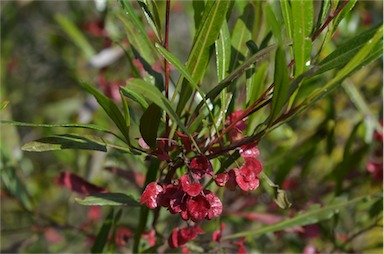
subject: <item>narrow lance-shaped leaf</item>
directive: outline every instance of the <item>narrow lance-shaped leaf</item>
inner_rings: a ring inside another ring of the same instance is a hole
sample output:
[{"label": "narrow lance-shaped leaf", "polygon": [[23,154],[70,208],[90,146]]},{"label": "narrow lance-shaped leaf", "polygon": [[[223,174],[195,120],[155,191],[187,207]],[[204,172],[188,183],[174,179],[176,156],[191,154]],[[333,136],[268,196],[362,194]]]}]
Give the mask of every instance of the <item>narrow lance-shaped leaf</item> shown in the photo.
[{"label": "narrow lance-shaped leaf", "polygon": [[81,82],[82,87],[85,89],[95,97],[99,104],[104,110],[109,117],[115,124],[125,138],[125,140],[129,145],[130,143],[129,134],[129,130],[123,115],[122,114],[115,103],[106,96],[99,91],[93,86],[87,83],[83,82],[82,84]]},{"label": "narrow lance-shaped leaf", "polygon": [[[197,83],[193,80],[193,78],[188,72],[182,63],[174,55],[158,44],[155,44],[157,48],[167,61],[171,63],[189,82],[189,85],[199,93],[202,99],[208,110],[210,118],[214,123],[214,118],[211,111],[210,107],[205,97],[207,97],[206,96],[199,87]],[[216,131],[218,135],[218,130],[216,130]],[[214,127],[216,127],[215,124]]]},{"label": "narrow lance-shaped leaf", "polygon": [[281,25],[276,18],[276,16],[271,7],[270,4],[267,4],[265,8],[266,15],[268,22],[268,24],[271,28],[273,34],[276,38],[279,45],[280,46],[284,45],[283,44],[283,41],[281,33],[282,33],[282,30]]},{"label": "narrow lance-shaped leaf", "polygon": [[96,193],[98,194],[94,194],[87,196],[83,199],[78,198],[77,197],[76,202],[82,205],[91,206],[123,206],[136,207],[140,206],[140,203],[134,198],[125,194],[121,193]]},{"label": "narrow lance-shaped leaf", "polygon": [[35,127],[56,128],[60,127],[67,128],[81,128],[94,130],[99,131],[106,133],[111,134],[122,140],[124,140],[120,136],[116,134],[105,128],[103,128],[99,126],[91,124],[72,123],[56,124],[40,124],[30,123],[20,122],[14,121],[0,120],[0,124],[5,124],[18,126],[31,127]]},{"label": "narrow lance-shaped leaf", "polygon": [[277,223],[272,225],[266,226],[256,229],[242,232],[222,237],[224,240],[243,237],[250,236],[260,235],[272,232],[280,231],[282,230],[299,226],[303,226],[316,223],[330,218],[341,209],[346,208],[351,205],[363,202],[364,201],[372,203],[379,199],[379,195],[375,194],[373,195],[365,196],[358,197],[349,201],[342,201],[338,200],[332,204],[322,207],[317,206],[319,205],[313,205],[309,210],[294,217]]},{"label": "narrow lance-shaped leaf", "polygon": [[291,2],[293,21],[293,42],[295,65],[295,77],[297,77],[306,70],[308,69],[310,61],[310,55],[312,46],[312,42],[309,37],[311,33],[313,25],[313,18],[314,13],[313,6],[313,1],[301,0],[296,0]]},{"label": "narrow lance-shaped leaf", "polygon": [[254,18],[255,12],[253,4],[249,3],[244,6],[243,12],[241,16],[237,20],[231,36],[232,55],[231,58],[230,71],[236,68],[239,64],[241,62],[245,60],[248,53],[248,49],[246,45],[246,42],[252,39],[253,22]]},{"label": "narrow lance-shaped leaf", "polygon": [[[142,80],[138,79],[132,79],[128,81],[128,86],[142,95],[159,106],[161,108],[168,113],[171,119],[176,122],[179,127],[187,134],[194,144],[197,149],[199,149],[196,142],[178,116],[175,112],[167,99],[157,88],[150,84],[149,84]],[[120,88],[124,94],[125,87]]]},{"label": "narrow lance-shaped leaf", "polygon": [[85,57],[89,59],[96,54],[94,50],[82,33],[75,25],[72,21],[65,16],[58,13],[55,17],[56,22],[58,23],[67,34],[70,38],[81,50]]},{"label": "narrow lance-shaped leaf", "polygon": [[[138,0],[138,2],[143,11],[144,15],[147,20],[148,24],[150,25],[158,40],[161,41],[162,36],[161,35],[161,28],[160,23],[157,19],[156,21],[155,14],[154,16],[150,9],[150,5],[148,1],[149,0]],[[153,2],[155,1],[150,1]]]},{"label": "narrow lance-shaped leaf", "polygon": [[[219,0],[213,3],[212,5],[208,4],[210,8],[206,8],[207,14],[195,37],[193,46],[186,63],[186,67],[188,71],[192,76],[197,84],[204,76],[209,59],[210,47],[215,41],[219,35],[220,29],[226,17],[226,13],[231,1]],[[182,83],[185,78],[181,77],[178,82],[175,91],[176,94],[180,86],[182,86],[179,102],[176,111],[179,115],[184,108],[184,107],[191,96],[192,90],[186,83]]]},{"label": "narrow lance-shaped leaf", "polygon": [[148,37],[145,29],[142,23],[137,16],[132,6],[132,2],[127,0],[119,0],[123,8],[127,15],[123,14],[118,14],[118,16],[125,26],[128,34],[128,38],[133,47],[148,64],[153,65],[154,61],[157,56],[155,53],[156,51],[152,43]]},{"label": "narrow lance-shaped leaf", "polygon": [[273,95],[272,99],[271,112],[269,118],[269,125],[273,123],[274,119],[280,114],[285,104],[287,97],[288,92],[289,76],[286,62],[285,57],[285,53],[282,47],[279,47],[276,53],[275,62],[274,85]]},{"label": "narrow lance-shaped leaf", "polygon": [[114,215],[114,213],[112,209],[104,221],[102,226],[99,231],[97,235],[93,245],[91,249],[91,253],[102,253],[105,246],[108,240],[109,232],[112,226]]},{"label": "narrow lance-shaped leaf", "polygon": [[53,151],[58,150],[68,149],[72,149],[93,150],[107,152],[106,144],[102,138],[94,136],[88,135],[66,134],[61,134],[63,135],[58,135],[46,137],[28,143],[22,146],[22,150],[26,151],[37,152]]},{"label": "narrow lance-shaped leaf", "polygon": [[146,110],[143,114],[140,120],[140,132],[145,142],[153,149],[156,147],[157,132],[162,114],[162,112],[159,106],[153,103],[146,109]]}]

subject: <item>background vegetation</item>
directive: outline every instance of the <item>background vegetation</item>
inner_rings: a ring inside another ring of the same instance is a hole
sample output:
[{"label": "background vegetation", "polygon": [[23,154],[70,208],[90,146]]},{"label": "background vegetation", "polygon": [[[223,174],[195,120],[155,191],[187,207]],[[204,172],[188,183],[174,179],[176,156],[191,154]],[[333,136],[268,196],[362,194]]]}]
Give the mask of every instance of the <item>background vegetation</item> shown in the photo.
[{"label": "background vegetation", "polygon": [[[347,64],[356,61],[349,76],[327,87],[332,93],[326,93],[299,114],[289,117],[278,112],[288,105],[278,105],[275,88],[270,106],[261,107],[248,117],[246,135],[253,136],[266,118],[281,119],[281,123],[265,132],[258,145],[264,173],[259,189],[248,193],[224,191],[222,199],[224,209],[220,219],[204,223],[202,227],[206,233],[187,245],[192,252],[236,252],[241,244],[235,241],[245,236],[247,252],[365,252],[377,253],[382,251],[382,83],[382,32],[374,49],[361,58],[353,58],[382,28],[382,1],[348,1],[348,7],[312,42],[312,55],[299,57],[295,47],[289,45],[294,36],[289,34],[283,7],[279,2],[235,1],[227,15],[229,42],[221,42],[229,48],[227,70],[234,70],[262,48],[279,45],[284,48],[281,59],[287,59],[286,66],[295,55],[296,67],[289,69],[287,74],[295,80],[307,70],[306,59],[311,59],[311,66],[320,65],[320,75],[306,74],[295,99],[289,101],[291,108],[319,95],[322,88],[346,69]],[[1,112],[1,119],[34,124],[48,123],[53,124],[71,123],[94,124],[114,133],[120,133],[118,129],[92,96],[80,85],[84,81],[96,87],[122,108],[119,86],[125,86],[129,78],[139,79],[163,89],[163,75],[161,55],[154,47],[154,42],[162,38],[165,24],[165,2],[157,1],[158,22],[148,23],[145,14],[154,13],[154,4],[148,1],[129,2],[148,35],[138,33],[125,7],[116,1],[1,1]],[[99,249],[112,252],[130,252],[135,242],[133,232],[137,232],[140,208],[130,207],[115,210],[109,238],[100,236],[99,232],[105,232],[105,218],[112,215],[110,206],[97,207],[80,205],[75,199],[85,197],[84,190],[77,191],[62,179],[71,172],[108,191],[128,194],[139,201],[149,164],[145,154],[137,155],[120,151],[130,148],[110,133],[101,133],[94,129],[24,126],[20,124],[1,124],[1,252],[87,252]],[[275,47],[253,64],[220,94],[220,103],[213,101],[215,120],[221,112],[249,108],[276,79],[277,54]],[[169,51],[184,64],[188,59],[204,6],[191,1],[172,1],[169,32]],[[24,144],[24,150],[36,151],[34,140],[53,135],[67,133],[98,136],[113,143],[106,154],[96,141],[90,150],[69,149],[40,153],[21,151]],[[143,229],[144,237],[140,243],[139,250],[171,252],[165,243],[173,228],[180,225],[178,217],[163,211],[158,222],[155,249],[150,237],[151,213]],[[201,81],[201,89],[205,95],[232,72],[216,70],[221,55],[213,47],[202,78],[192,77]],[[129,103],[131,143],[136,146],[141,135],[140,120],[151,100],[130,95]],[[308,38],[313,37],[327,18],[327,12],[320,18],[322,2],[314,1],[314,23],[309,29]],[[212,131],[207,111],[203,107],[199,123],[191,126],[203,136]],[[225,225],[222,243],[212,243],[211,235],[223,221]],[[180,70],[176,66],[171,68],[171,96],[180,75]],[[323,1],[330,4],[328,12],[333,12],[344,2]],[[184,122],[187,117],[186,105],[181,110],[175,109]],[[134,46],[151,70],[135,57]],[[212,161],[216,172],[222,161]],[[145,45],[141,36],[148,38],[152,46]],[[166,128],[162,120],[158,134]],[[146,5],[152,12],[142,11]],[[326,61],[331,52],[338,52]]]}]

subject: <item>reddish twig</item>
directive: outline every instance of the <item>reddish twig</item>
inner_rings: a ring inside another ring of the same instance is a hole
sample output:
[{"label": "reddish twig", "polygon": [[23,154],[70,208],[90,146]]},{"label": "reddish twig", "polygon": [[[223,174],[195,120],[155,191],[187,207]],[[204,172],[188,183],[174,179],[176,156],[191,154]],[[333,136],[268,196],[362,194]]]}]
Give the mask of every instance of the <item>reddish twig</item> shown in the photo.
[{"label": "reddish twig", "polygon": [[317,32],[313,35],[312,40],[313,41],[317,39],[317,38],[321,33],[328,25],[341,11],[347,4],[349,1],[350,0],[345,0],[334,13],[332,13],[329,15],[328,16],[324,23]]},{"label": "reddish twig", "polygon": [[[170,6],[170,0],[167,0],[166,3],[166,13],[165,28],[165,32],[164,45],[163,43],[164,48],[168,51],[169,30],[169,26]],[[165,80],[165,95],[168,100],[169,98],[169,64],[168,62],[164,57]],[[168,136],[169,132],[169,127],[170,129],[169,123],[170,119],[168,114],[166,114],[166,136]]]}]

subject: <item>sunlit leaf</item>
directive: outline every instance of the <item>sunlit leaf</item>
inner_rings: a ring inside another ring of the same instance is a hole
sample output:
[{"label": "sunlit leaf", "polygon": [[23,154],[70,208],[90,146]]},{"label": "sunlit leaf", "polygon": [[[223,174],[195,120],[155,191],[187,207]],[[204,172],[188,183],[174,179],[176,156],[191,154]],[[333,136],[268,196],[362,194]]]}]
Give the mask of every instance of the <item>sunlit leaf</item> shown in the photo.
[{"label": "sunlit leaf", "polygon": [[[207,5],[211,8],[206,7],[205,10],[206,14],[204,19],[197,32],[195,37],[193,46],[186,63],[186,68],[197,84],[201,80],[205,72],[209,60],[210,48],[216,40],[220,32],[220,30],[225,19],[227,10],[231,1],[219,0]],[[178,88],[182,85],[179,102],[175,111],[179,114],[181,113],[191,96],[192,90],[188,84],[182,82],[185,78],[181,77],[178,82],[175,92],[176,94],[178,92]]]},{"label": "sunlit leaf", "polygon": [[309,37],[312,31],[313,25],[314,14],[313,5],[313,1],[301,0],[297,0],[295,1],[291,1],[291,4],[293,16],[293,42],[295,65],[295,77],[297,77],[306,70],[308,69],[309,64],[312,45],[312,41]]}]

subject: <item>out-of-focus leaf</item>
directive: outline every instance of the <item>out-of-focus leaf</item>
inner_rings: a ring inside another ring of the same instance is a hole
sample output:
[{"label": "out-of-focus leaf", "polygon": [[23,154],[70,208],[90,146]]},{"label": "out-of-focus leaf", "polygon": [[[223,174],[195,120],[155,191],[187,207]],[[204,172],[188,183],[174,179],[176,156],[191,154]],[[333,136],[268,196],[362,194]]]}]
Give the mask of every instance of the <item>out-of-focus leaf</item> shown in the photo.
[{"label": "out-of-focus leaf", "polygon": [[76,192],[83,195],[88,195],[108,192],[108,190],[101,187],[93,184],[87,181],[83,178],[71,172],[67,171],[63,172],[62,171],[57,179],[57,183],[67,188],[72,191]]},{"label": "out-of-focus leaf", "polygon": [[114,215],[114,211],[112,209],[104,221],[102,226],[99,231],[97,235],[93,245],[91,249],[91,253],[102,253],[105,246],[108,240],[109,232],[111,229],[113,222]]},{"label": "out-of-focus leaf", "polygon": [[254,18],[255,12],[253,4],[248,3],[244,8],[241,16],[237,20],[231,36],[232,54],[231,59],[231,63],[229,69],[230,71],[236,68],[239,64],[245,60],[248,53],[248,49],[246,45],[246,42],[252,39],[253,22]]},{"label": "out-of-focus leaf", "polygon": [[[216,41],[223,23],[226,17],[227,10],[231,1],[219,0],[205,6],[205,11],[207,15],[203,14],[204,19],[199,27],[195,37],[193,46],[186,63],[186,68],[197,84],[202,78],[206,70],[206,67],[209,61],[210,47]],[[181,113],[191,96],[192,91],[191,87],[184,82],[184,78],[181,77],[178,82],[175,91],[176,94],[182,83],[179,102],[175,111],[179,114]],[[208,10],[207,6],[210,7]]]},{"label": "out-of-focus leaf", "polygon": [[157,105],[153,103],[146,109],[146,110],[143,114],[140,120],[140,132],[144,140],[151,148],[155,148],[156,146],[157,132],[162,114],[161,108]]},{"label": "out-of-focus leaf", "polygon": [[98,194],[93,194],[85,197],[84,199],[76,198],[77,203],[82,204],[80,205],[95,206],[123,206],[136,207],[141,206],[139,202],[134,198],[125,194],[121,193],[96,193]]},{"label": "out-of-focus leaf", "polygon": [[70,38],[81,50],[85,57],[89,59],[93,56],[95,55],[95,51],[81,32],[70,19],[65,16],[61,14],[58,14],[54,16],[56,21],[67,34]]},{"label": "out-of-focus leaf", "polygon": [[310,62],[310,57],[312,45],[312,42],[309,36],[312,30],[313,24],[314,14],[313,5],[313,1],[299,0],[291,1],[291,4],[293,16],[293,44],[295,64],[295,77],[297,77],[301,74],[306,70],[307,70]]},{"label": "out-of-focus leaf", "polygon": [[[142,80],[138,79],[132,79],[127,81],[130,88],[136,91],[149,100],[153,102],[169,114],[170,118],[177,123],[178,126],[183,130],[185,134],[187,134],[192,141],[198,150],[198,148],[197,144],[187,129],[173,109],[168,100],[157,88],[150,84],[149,84]],[[124,91],[127,88],[123,87],[120,88]]]},{"label": "out-of-focus leaf", "polygon": [[280,46],[277,50],[275,58],[275,63],[274,84],[274,88],[272,100],[270,117],[269,121],[269,125],[272,124],[275,119],[281,112],[284,106],[287,99],[289,79],[289,75],[285,58],[285,52]]},{"label": "out-of-focus leaf", "polygon": [[289,200],[285,191],[281,189],[280,188],[279,186],[272,182],[272,181],[263,171],[260,175],[263,180],[264,181],[268,184],[267,185],[273,189],[273,191],[275,198],[275,202],[280,208],[285,209],[289,208],[292,204]]},{"label": "out-of-focus leaf", "polygon": [[[319,67],[316,73],[316,75],[320,74],[329,70],[342,68],[344,66],[355,56],[357,51],[361,49],[366,43],[368,41],[372,38],[380,27],[378,27],[368,30],[338,46],[338,48],[325,58],[319,63]],[[369,56],[373,56],[378,57],[382,54],[382,41],[376,44],[373,49],[369,54]]]},{"label": "out-of-focus leaf", "polygon": [[124,114],[125,124],[127,127],[128,129],[130,126],[130,114],[128,104],[125,97],[122,92],[123,91],[119,91],[120,97],[122,102],[123,110]]},{"label": "out-of-focus leaf", "polygon": [[58,124],[40,124],[30,123],[20,122],[14,121],[0,120],[0,124],[5,124],[17,126],[31,127],[35,127],[56,128],[60,127],[67,128],[81,128],[94,130],[99,131],[106,133],[111,134],[120,139],[123,140],[120,136],[116,134],[105,128],[103,128],[99,126],[91,124],[70,123]]},{"label": "out-of-focus leaf", "polygon": [[[348,0],[348,2],[338,15],[335,18],[332,22],[332,31],[331,35],[333,36],[333,35],[336,31],[339,26],[340,23],[353,8],[357,2],[357,0]],[[341,2],[340,4],[342,4]]]},{"label": "out-of-focus leaf", "polygon": [[9,101],[2,101],[4,102],[0,103],[0,113],[3,109],[7,108],[6,107],[9,103]]},{"label": "out-of-focus leaf", "polygon": [[2,186],[8,193],[16,198],[23,206],[27,210],[31,211],[33,207],[31,198],[25,185],[22,180],[18,175],[16,170],[17,170],[15,166],[11,164],[8,154],[6,152],[5,147],[0,147],[1,154],[1,158],[2,168],[0,171],[0,177],[2,182]]},{"label": "out-of-focus leaf", "polygon": [[22,146],[22,150],[26,151],[35,152],[40,152],[60,150],[67,149],[74,149],[91,150],[107,152],[106,144],[102,138],[95,136],[88,135],[66,134],[61,135],[56,135],[42,138],[35,141],[30,142]]},{"label": "out-of-focus leaf", "polygon": [[380,195],[377,193],[372,195],[366,195],[347,201],[338,200],[331,204],[321,207],[318,205],[314,205],[307,210],[307,211],[297,215],[293,218],[287,219],[272,225],[264,226],[260,228],[248,231],[238,233],[222,237],[223,240],[243,237],[250,236],[260,235],[265,234],[270,232],[274,232],[294,227],[307,225],[314,224],[321,221],[329,219],[341,209],[344,209],[351,205],[363,202],[374,202],[380,198]]},{"label": "out-of-focus leaf", "polygon": [[125,27],[128,34],[128,38],[133,47],[148,64],[151,65],[153,64],[156,56],[156,51],[152,43],[148,37],[145,29],[143,26],[143,24],[137,16],[132,6],[132,2],[127,0],[119,0],[120,3],[125,11],[126,15],[122,14],[118,14],[118,16],[123,23]]},{"label": "out-of-focus leaf", "polygon": [[127,123],[122,114],[115,103],[110,99],[99,91],[93,86],[87,83],[83,82],[81,84],[83,88],[93,95],[109,117],[115,124],[125,138],[126,142],[130,145],[129,130],[129,129],[126,123]]}]

